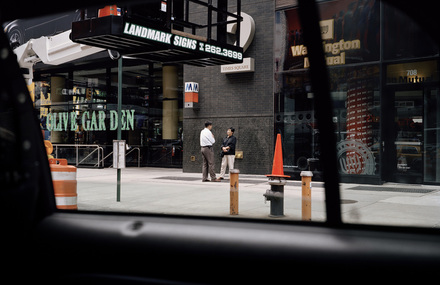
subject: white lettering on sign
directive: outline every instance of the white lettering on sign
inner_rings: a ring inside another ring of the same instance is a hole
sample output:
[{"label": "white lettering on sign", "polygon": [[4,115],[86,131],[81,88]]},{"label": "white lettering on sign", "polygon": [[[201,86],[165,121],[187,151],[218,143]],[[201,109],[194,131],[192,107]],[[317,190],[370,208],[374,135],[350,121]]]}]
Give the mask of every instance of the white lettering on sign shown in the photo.
[{"label": "white lettering on sign", "polygon": [[184,37],[175,35],[173,43],[175,46],[179,46],[181,47],[190,49],[195,50],[197,45],[197,40],[191,39]]},{"label": "white lettering on sign", "polygon": [[242,60],[243,56],[242,52],[220,47],[215,45],[206,43],[193,39],[157,30],[126,22],[123,31],[124,34],[130,35],[142,38],[149,40],[152,40],[177,47],[200,51],[238,60]]},{"label": "white lettering on sign", "polygon": [[409,69],[411,70],[406,70],[407,72],[407,76],[413,76],[417,75],[417,69]]},{"label": "white lettering on sign", "polygon": [[243,63],[239,64],[234,64],[222,65],[221,68],[221,73],[235,73],[250,72],[254,72],[255,70],[255,62],[254,58],[247,57],[249,58],[243,58]]},{"label": "white lettering on sign", "polygon": [[133,24],[127,22],[125,25],[123,33],[143,38],[160,42],[168,44],[171,44],[171,38],[172,34],[156,30]]}]

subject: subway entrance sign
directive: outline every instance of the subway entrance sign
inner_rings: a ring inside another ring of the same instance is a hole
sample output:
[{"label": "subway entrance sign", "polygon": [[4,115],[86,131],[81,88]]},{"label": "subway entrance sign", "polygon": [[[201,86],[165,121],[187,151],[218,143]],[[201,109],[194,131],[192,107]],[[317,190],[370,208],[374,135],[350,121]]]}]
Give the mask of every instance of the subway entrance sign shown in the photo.
[{"label": "subway entrance sign", "polygon": [[161,28],[150,23],[142,22],[131,17],[119,16],[107,16],[105,17],[89,19],[72,23],[72,30],[71,39],[74,42],[116,51],[123,55],[147,59],[153,61],[165,63],[182,63],[199,66],[206,66],[236,63],[241,63],[243,59],[243,49],[237,46],[218,42],[213,40],[176,30]]}]

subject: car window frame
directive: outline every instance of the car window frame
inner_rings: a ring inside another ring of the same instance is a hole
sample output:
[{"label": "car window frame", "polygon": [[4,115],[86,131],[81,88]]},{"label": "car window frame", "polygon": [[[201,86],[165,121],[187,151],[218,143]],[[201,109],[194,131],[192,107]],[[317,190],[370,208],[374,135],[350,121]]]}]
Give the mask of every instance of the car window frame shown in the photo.
[{"label": "car window frame", "polygon": [[[435,277],[440,261],[440,235],[438,229],[341,223],[337,176],[325,175],[327,213],[331,213],[326,222],[271,220],[255,220],[236,218],[171,215],[69,211],[56,210],[49,167],[41,133],[36,120],[33,124],[26,121],[34,112],[28,95],[24,101],[15,99],[19,110],[25,112],[19,123],[26,133],[17,144],[18,148],[23,145],[23,139],[31,140],[33,157],[27,157],[39,163],[39,168],[33,168],[35,183],[17,193],[11,193],[12,200],[1,192],[1,201],[6,201],[0,209],[2,225],[5,229],[2,241],[6,238],[4,257],[7,262],[3,272],[17,280],[23,280],[27,277],[33,282],[43,281],[47,284],[94,282],[91,284],[181,284],[185,282],[197,282],[224,284],[233,281],[272,283],[298,280],[299,276],[311,276],[314,282],[342,281],[347,276],[352,283],[352,276],[344,275],[348,273],[361,278],[365,282],[391,277],[395,281]],[[15,57],[8,57],[8,76],[1,79],[8,83],[17,82],[11,89],[16,94],[26,94],[27,90]],[[329,148],[327,154],[332,161],[335,149]],[[316,57],[317,63],[311,62],[316,68],[322,58]],[[329,161],[326,169],[335,169]],[[151,258],[154,264],[143,263]],[[324,88],[319,96],[326,96]],[[1,41],[6,43],[6,39],[2,34]],[[303,12],[314,8],[307,6]],[[408,276],[410,271],[416,275]],[[192,260],[187,257],[198,257]]]},{"label": "car window frame", "polygon": [[[336,167],[332,167],[337,164],[336,153],[336,142],[334,128],[332,121],[332,101],[329,89],[329,82],[328,71],[325,61],[324,53],[321,47],[321,42],[319,22],[320,18],[316,1],[298,0],[298,6],[301,23],[304,28],[304,38],[306,46],[308,46],[309,58],[311,65],[310,70],[310,74],[314,92],[318,102],[315,107],[317,116],[318,128],[322,137],[326,137],[326,144],[322,144],[322,164],[324,171],[323,179],[325,187],[326,220],[317,224],[329,227],[346,227],[348,225],[342,221],[342,217],[340,201],[341,201],[339,187],[339,174]],[[43,12],[46,14],[60,12],[73,7],[91,5],[95,6],[109,2],[104,0],[82,1],[68,4],[62,8],[51,7]],[[54,199],[50,198],[45,204],[49,209],[45,215],[47,216],[54,212],[58,212],[54,204]],[[44,166],[43,171],[50,181],[50,173],[47,162],[44,158],[40,163]],[[6,9],[16,10],[19,2],[5,2]],[[16,18],[17,14],[11,13],[9,14],[2,14],[2,22]],[[22,14],[26,18],[33,14],[26,9]],[[38,143],[39,151],[44,152],[44,146],[42,141]],[[51,184],[46,182],[45,184],[49,192],[53,192]],[[289,221],[295,223],[315,223],[317,222]],[[349,225],[357,227],[370,227],[366,225]],[[394,5],[394,1],[383,1]],[[423,23],[426,21],[415,18]],[[22,92],[27,92],[27,88],[24,85],[25,91]],[[389,227],[393,228],[393,226],[384,226],[385,228]],[[31,106],[30,100],[27,104]],[[15,64],[17,69],[19,64]]]}]

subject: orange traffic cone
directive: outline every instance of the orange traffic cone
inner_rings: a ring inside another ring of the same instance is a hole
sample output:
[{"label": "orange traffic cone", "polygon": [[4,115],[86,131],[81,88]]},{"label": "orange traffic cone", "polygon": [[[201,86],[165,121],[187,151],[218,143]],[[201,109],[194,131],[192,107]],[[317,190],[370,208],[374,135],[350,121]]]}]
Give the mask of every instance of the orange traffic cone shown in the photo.
[{"label": "orange traffic cone", "polygon": [[272,177],[289,177],[291,176],[284,175],[283,164],[283,159],[281,141],[281,135],[279,134],[278,133],[277,137],[273,162],[272,174],[269,174],[265,176]]}]

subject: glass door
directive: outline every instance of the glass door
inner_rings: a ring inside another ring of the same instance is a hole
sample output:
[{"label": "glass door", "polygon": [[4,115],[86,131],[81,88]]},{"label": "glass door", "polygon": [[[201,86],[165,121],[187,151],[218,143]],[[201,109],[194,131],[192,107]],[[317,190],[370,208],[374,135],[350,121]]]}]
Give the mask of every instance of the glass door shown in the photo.
[{"label": "glass door", "polygon": [[382,150],[383,154],[382,168],[383,180],[388,181],[402,183],[423,183],[424,161],[424,98],[423,89],[406,86],[403,88],[388,88],[387,95],[384,99],[389,102],[383,108],[384,119],[385,119],[382,132],[383,136]]},{"label": "glass door", "polygon": [[440,90],[438,86],[426,87],[424,89],[424,119],[425,117],[424,126],[424,151],[423,149],[424,156],[423,163],[424,169],[424,182],[433,183],[440,183],[440,156],[439,152],[440,148]]}]

